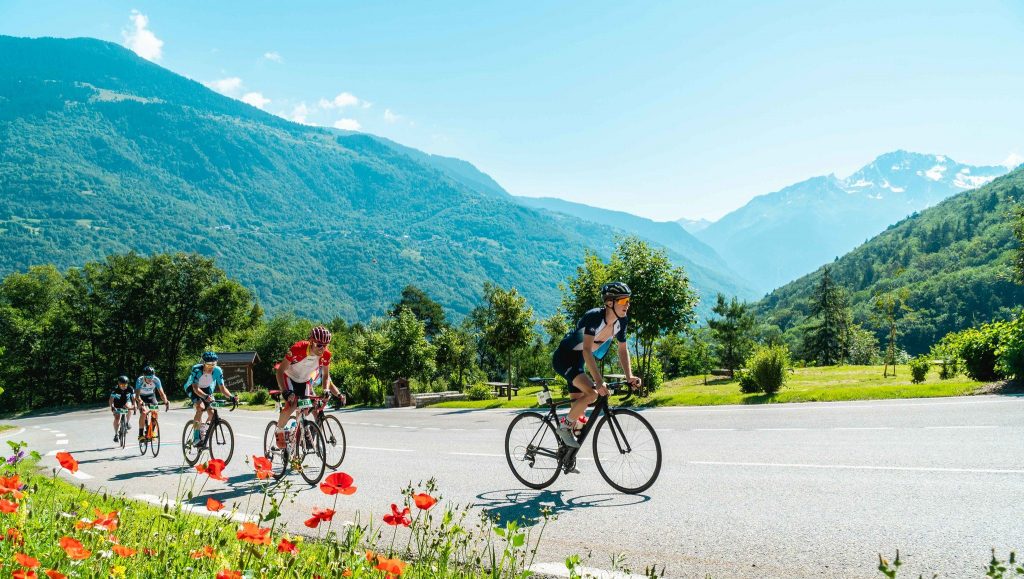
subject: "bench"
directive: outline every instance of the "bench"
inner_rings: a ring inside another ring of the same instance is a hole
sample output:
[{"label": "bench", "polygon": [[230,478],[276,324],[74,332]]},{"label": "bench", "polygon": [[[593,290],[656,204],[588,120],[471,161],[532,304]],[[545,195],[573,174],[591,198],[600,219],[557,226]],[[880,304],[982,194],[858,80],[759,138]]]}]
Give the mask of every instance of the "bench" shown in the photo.
[{"label": "bench", "polygon": [[710,375],[715,376],[719,376],[733,378],[733,373],[730,369],[718,368],[710,370]]},{"label": "bench", "polygon": [[466,399],[466,394],[456,391],[445,391],[443,392],[411,394],[412,400],[415,407],[419,408],[440,402],[455,400],[462,400]]},{"label": "bench", "polygon": [[487,382],[486,384],[492,388],[495,396],[498,397],[503,397],[509,395],[509,389],[513,394],[518,395],[520,387],[501,382]]}]

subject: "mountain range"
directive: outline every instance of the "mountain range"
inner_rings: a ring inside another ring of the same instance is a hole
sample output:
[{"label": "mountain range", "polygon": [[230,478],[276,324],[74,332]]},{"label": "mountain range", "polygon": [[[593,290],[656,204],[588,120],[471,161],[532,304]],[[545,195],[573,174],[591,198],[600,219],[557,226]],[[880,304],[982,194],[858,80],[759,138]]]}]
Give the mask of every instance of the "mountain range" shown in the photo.
[{"label": "mountain range", "polygon": [[934,205],[954,194],[978,187],[1007,172],[1006,167],[964,165],[942,155],[924,155],[900,150],[882,155],[845,179],[830,175],[811,178],[769,194],[758,196],[745,205],[695,233],[696,237],[716,250],[732,268],[761,294],[806,274],[846,253],[910,214]]},{"label": "mountain range", "polygon": [[[432,155],[375,136],[295,124],[225,96],[139,57],[121,46],[98,40],[0,37],[0,275],[45,262],[71,268],[116,252],[194,251],[217,258],[217,264],[256,292],[262,305],[271,312],[291,311],[317,319],[365,320],[383,313],[408,283],[419,286],[459,318],[477,304],[485,281],[518,289],[541,316],[555,312],[561,299],[557,285],[574,272],[588,250],[607,258],[621,229],[563,214],[523,206],[490,178],[465,161]],[[706,311],[715,292],[736,294],[744,285],[714,267],[715,253],[694,240],[667,250],[675,263],[687,267]]]}]

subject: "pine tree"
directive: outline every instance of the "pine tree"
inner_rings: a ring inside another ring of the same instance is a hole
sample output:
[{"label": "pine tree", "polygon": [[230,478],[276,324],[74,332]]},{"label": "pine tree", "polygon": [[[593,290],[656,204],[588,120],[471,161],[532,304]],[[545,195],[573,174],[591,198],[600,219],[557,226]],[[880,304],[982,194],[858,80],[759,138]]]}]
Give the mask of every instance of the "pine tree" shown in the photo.
[{"label": "pine tree", "polygon": [[708,319],[708,326],[714,334],[718,347],[717,352],[720,363],[732,373],[736,369],[742,366],[753,345],[752,335],[755,323],[755,319],[747,304],[740,302],[734,296],[730,302],[726,302],[724,295],[718,293],[716,304],[712,311],[721,319]]},{"label": "pine tree", "polygon": [[845,290],[833,280],[830,270],[827,266],[812,297],[811,308],[811,317],[815,319],[805,335],[804,342],[805,355],[819,364],[829,366],[841,363],[848,359],[852,324],[852,315]]}]

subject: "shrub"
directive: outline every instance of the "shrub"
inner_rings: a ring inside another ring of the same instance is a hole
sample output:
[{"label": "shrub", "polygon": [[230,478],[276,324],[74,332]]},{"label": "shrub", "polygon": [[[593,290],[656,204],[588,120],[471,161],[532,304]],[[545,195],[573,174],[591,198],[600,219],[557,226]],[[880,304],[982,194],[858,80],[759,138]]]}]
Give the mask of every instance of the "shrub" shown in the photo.
[{"label": "shrub", "polygon": [[485,384],[479,384],[479,383],[468,387],[465,391],[468,400],[488,400],[492,398],[492,392],[489,386]]},{"label": "shrub", "polygon": [[267,403],[270,399],[269,393],[266,389],[260,388],[251,394],[249,401],[250,404],[255,405],[263,405]]},{"label": "shrub", "polygon": [[972,379],[980,381],[990,381],[998,379],[1001,375],[996,367],[997,361],[996,351],[999,346],[1000,338],[1003,328],[1006,324],[1002,321],[983,325],[978,328],[972,328],[949,334],[942,339],[939,346],[955,354],[956,358],[962,363],[964,372]]},{"label": "shrub", "polygon": [[1019,314],[1017,318],[1003,325],[999,345],[996,350],[997,364],[996,371],[1006,377],[1012,377],[1018,380],[1024,380],[1024,314]]},{"label": "shrub", "polygon": [[785,382],[790,364],[790,352],[783,344],[775,346],[761,346],[756,348],[748,362],[748,370],[745,375],[749,374],[756,385],[757,389],[769,395],[774,395],[781,389]]},{"label": "shrub", "polygon": [[909,362],[910,369],[912,376],[912,382],[916,384],[924,381],[930,366],[928,358],[925,356],[918,356]]},{"label": "shrub", "polygon": [[960,373],[960,360],[958,355],[954,348],[943,342],[938,343],[940,344],[933,345],[928,355],[929,359],[943,360],[944,363],[940,366],[939,379],[944,380],[951,379]]},{"label": "shrub", "polygon": [[739,380],[740,389],[742,393],[755,393],[760,392],[760,388],[750,372],[742,370],[737,370],[736,374]]}]

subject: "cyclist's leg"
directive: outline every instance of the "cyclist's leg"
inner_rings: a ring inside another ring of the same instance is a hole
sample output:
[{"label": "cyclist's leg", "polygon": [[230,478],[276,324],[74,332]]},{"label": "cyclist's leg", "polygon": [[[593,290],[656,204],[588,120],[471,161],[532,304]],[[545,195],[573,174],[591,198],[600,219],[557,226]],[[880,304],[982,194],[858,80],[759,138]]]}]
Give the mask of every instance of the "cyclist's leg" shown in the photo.
[{"label": "cyclist's leg", "polygon": [[119,415],[116,410],[116,406],[112,408],[113,420],[114,442],[118,442],[119,424]]},{"label": "cyclist's leg", "polygon": [[587,406],[595,402],[598,397],[592,381],[586,373],[580,373],[574,377],[570,387],[570,398],[573,399],[568,416],[567,421],[571,423],[575,422],[585,413]]}]

